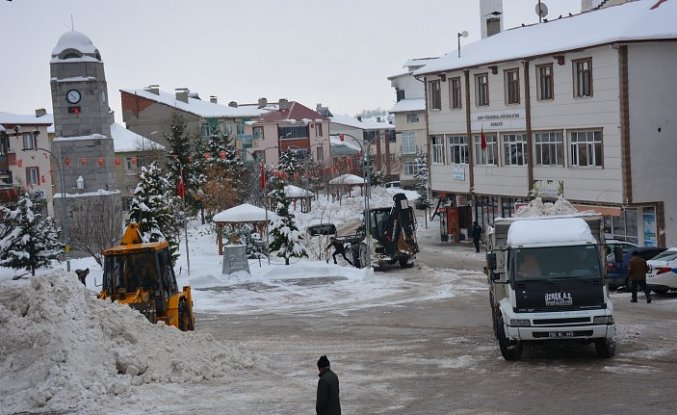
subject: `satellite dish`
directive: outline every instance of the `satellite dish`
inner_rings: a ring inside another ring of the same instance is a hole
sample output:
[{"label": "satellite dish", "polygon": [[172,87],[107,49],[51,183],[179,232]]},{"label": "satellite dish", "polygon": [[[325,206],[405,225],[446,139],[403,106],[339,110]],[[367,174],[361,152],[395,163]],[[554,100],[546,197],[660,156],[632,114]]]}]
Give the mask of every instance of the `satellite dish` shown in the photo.
[{"label": "satellite dish", "polygon": [[540,17],[538,18],[544,18],[548,13],[548,9],[546,5],[546,4],[540,2],[536,5],[535,10],[536,14]]}]

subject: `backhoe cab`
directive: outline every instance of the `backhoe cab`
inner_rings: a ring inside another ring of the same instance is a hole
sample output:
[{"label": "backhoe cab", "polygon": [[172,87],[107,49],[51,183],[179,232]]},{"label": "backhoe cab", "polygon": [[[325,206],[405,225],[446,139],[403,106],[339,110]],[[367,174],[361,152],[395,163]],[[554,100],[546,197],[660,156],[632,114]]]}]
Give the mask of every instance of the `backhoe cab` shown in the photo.
[{"label": "backhoe cab", "polygon": [[103,286],[97,297],[129,305],[144,314],[151,323],[162,321],[183,331],[194,329],[193,305],[190,287],[185,285],[182,291],[179,291],[170,259],[169,246],[167,241],[143,243],[138,224],[130,223],[126,229],[120,245],[103,251],[104,263]]}]

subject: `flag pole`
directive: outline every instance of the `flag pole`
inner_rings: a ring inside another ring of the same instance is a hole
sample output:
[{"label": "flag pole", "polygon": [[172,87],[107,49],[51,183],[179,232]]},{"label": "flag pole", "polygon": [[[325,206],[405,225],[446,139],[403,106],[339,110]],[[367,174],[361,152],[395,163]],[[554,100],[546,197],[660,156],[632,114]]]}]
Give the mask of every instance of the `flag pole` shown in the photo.
[{"label": "flag pole", "polygon": [[183,178],[183,170],[181,165],[180,168],[180,174],[178,188],[178,194],[182,201],[182,211],[184,230],[184,234],[185,240],[186,250],[187,272],[189,278],[190,276],[190,268],[189,249],[189,245],[187,229],[186,201],[185,200],[185,184]]}]

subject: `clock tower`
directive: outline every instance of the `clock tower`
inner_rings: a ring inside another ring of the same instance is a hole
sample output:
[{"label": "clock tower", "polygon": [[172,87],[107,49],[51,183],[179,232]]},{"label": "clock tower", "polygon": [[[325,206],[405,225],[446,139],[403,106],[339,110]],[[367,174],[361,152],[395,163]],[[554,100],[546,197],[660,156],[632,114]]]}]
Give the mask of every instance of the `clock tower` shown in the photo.
[{"label": "clock tower", "polygon": [[[70,31],[63,34],[52,51],[50,63],[50,79],[54,120],[55,136],[52,146],[52,153],[59,163],[60,179],[54,197],[55,212],[65,208],[70,227],[72,239],[82,243],[85,236],[77,224],[90,225],[100,215],[102,222],[121,216],[120,192],[116,189],[114,141],[111,136],[111,128],[114,118],[108,104],[108,94],[103,62],[99,51],[85,34],[75,31]],[[121,218],[119,223],[115,223],[116,230],[121,228]],[[56,218],[62,217],[56,212]],[[63,231],[68,232],[67,225]]]}]

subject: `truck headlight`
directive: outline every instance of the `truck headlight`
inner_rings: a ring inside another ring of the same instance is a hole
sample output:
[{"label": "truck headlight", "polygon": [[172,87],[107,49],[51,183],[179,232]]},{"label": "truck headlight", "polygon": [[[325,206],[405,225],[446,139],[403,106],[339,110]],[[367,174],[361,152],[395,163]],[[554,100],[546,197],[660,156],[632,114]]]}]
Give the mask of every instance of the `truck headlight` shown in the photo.
[{"label": "truck headlight", "polygon": [[604,324],[609,325],[614,324],[614,319],[612,315],[608,315],[610,316],[597,316],[593,318],[593,324]]},{"label": "truck headlight", "polygon": [[529,319],[511,319],[510,322],[510,326],[515,327],[527,327],[531,326],[530,321]]}]

